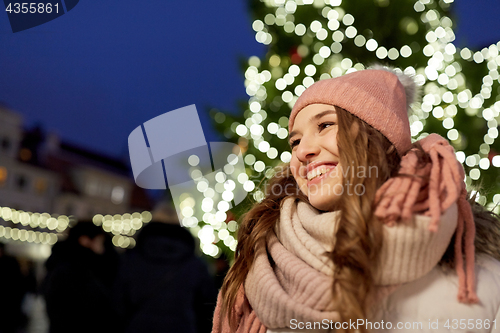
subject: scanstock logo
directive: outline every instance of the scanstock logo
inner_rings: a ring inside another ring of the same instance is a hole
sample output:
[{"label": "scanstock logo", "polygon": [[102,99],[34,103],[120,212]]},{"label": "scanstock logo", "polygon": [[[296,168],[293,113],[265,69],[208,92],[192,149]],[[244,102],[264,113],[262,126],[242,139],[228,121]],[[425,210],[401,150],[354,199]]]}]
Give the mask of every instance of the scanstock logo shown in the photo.
[{"label": "scanstock logo", "polygon": [[78,4],[79,0],[71,0],[35,1],[30,1],[24,2],[20,1],[4,0],[5,10],[8,16],[12,30],[14,33],[35,27],[53,20],[63,15],[73,9]]},{"label": "scanstock logo", "polygon": [[[239,146],[235,144],[226,142],[206,142],[195,104],[168,112],[149,120],[132,131],[128,138],[128,145],[132,169],[136,185],[146,189],[169,189],[180,221],[182,221],[181,206],[181,200],[187,194],[203,199],[202,191],[208,188],[217,188],[217,183],[232,191],[229,204],[229,209],[243,201],[247,194],[240,182],[237,181],[238,175],[245,172],[244,162]],[[198,210],[190,217],[199,220],[203,219],[203,210]]]}]

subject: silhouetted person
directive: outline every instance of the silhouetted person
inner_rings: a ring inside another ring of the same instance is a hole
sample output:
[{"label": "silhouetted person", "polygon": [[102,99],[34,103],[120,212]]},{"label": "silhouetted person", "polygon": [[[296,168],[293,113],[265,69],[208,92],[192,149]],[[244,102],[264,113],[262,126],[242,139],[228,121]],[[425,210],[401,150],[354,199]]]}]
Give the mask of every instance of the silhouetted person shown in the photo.
[{"label": "silhouetted person", "polygon": [[213,281],[201,259],[195,256],[195,241],[189,231],[180,226],[174,210],[164,202],[153,211],[153,222],[148,223],[139,233],[136,247],[124,254],[115,295],[122,321],[125,325],[123,331],[127,333],[157,333],[161,332],[176,333],[187,333],[210,332],[217,294]]},{"label": "silhouetted person", "polygon": [[107,235],[102,228],[95,225],[89,221],[83,221],[74,226],[70,231],[67,239],[54,245],[51,255],[46,263],[47,273],[43,288],[50,325],[49,333],[101,333],[111,333],[116,325],[116,319],[113,312],[112,301],[112,285],[116,274],[117,258]]},{"label": "silhouetted person", "polygon": [[0,333],[9,333],[17,332],[17,330],[24,322],[25,317],[22,311],[22,301],[26,291],[24,280],[18,261],[5,253],[5,243],[0,243],[0,319]]}]

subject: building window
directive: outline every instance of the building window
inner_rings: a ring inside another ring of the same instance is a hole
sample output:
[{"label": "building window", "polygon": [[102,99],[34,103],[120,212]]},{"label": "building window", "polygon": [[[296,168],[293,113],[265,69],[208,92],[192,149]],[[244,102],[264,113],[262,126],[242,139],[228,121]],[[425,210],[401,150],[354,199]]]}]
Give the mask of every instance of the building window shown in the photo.
[{"label": "building window", "polygon": [[22,191],[23,191],[27,188],[27,184],[28,182],[26,176],[25,176],[21,174],[16,177],[16,179],[15,183],[18,189]]},{"label": "building window", "polygon": [[1,142],[1,146],[4,151],[6,151],[10,149],[11,143],[9,138],[7,137],[3,137],[5,138],[2,138]]},{"label": "building window", "polygon": [[125,193],[124,188],[120,186],[114,186],[111,193],[111,201],[115,204],[121,204],[123,201]]},{"label": "building window", "polygon": [[6,184],[8,173],[6,167],[0,166],[0,187],[2,187]]},{"label": "building window", "polygon": [[36,193],[41,195],[45,193],[47,188],[47,183],[46,179],[40,178],[38,178],[35,183],[35,187]]},{"label": "building window", "polygon": [[26,148],[22,148],[19,153],[19,157],[22,161],[26,162],[30,160],[31,160],[32,156],[32,152],[28,149]]}]

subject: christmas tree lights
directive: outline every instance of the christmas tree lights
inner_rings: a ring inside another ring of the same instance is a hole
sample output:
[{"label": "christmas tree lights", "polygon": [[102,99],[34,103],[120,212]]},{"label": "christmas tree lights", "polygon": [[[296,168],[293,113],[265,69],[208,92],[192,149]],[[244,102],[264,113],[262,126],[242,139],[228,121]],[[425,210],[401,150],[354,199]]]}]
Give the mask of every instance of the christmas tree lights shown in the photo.
[{"label": "christmas tree lights", "polygon": [[[268,45],[268,52],[264,58],[250,57],[244,74],[246,91],[249,96],[248,104],[241,117],[215,110],[211,116],[225,120],[216,122],[217,128],[231,128],[231,132],[223,131],[226,137],[245,146],[246,175],[257,184],[280,162],[288,162],[291,156],[287,141],[288,116],[293,105],[306,88],[317,81],[364,69],[367,64],[380,63],[394,67],[414,77],[417,83],[422,89],[422,99],[413,105],[414,113],[409,117],[412,137],[416,141],[433,131],[449,139],[466,171],[466,183],[470,190],[481,179],[487,195],[477,196],[480,203],[498,211],[500,200],[500,145],[497,139],[500,108],[499,93],[500,42],[476,51],[465,48],[460,49],[454,45],[453,20],[448,16],[451,0],[429,0],[407,1],[369,0],[352,2],[335,0],[254,0],[251,5],[256,17],[252,24],[257,42]],[[253,199],[259,201],[264,196],[257,185],[252,192]]]}]

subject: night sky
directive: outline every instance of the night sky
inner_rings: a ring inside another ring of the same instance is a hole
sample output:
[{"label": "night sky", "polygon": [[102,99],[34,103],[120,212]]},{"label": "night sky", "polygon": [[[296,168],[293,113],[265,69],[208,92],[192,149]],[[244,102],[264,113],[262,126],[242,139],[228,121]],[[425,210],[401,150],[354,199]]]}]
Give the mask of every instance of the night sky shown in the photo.
[{"label": "night sky", "polygon": [[[127,139],[130,132],[140,124],[165,112],[196,103],[208,141],[224,140],[211,129],[207,110],[211,107],[237,112],[237,100],[247,100],[240,63],[251,55],[264,56],[266,48],[255,41],[246,0],[221,1],[111,0],[98,1],[81,0],[73,10],[46,24],[13,34],[6,13],[0,13],[0,100],[22,115],[27,126],[41,124],[46,131],[55,132],[65,140],[86,148],[118,157],[128,156]],[[456,45],[475,49],[487,46],[500,40],[500,0],[456,0],[455,8],[458,28],[454,28],[457,36]]]}]

